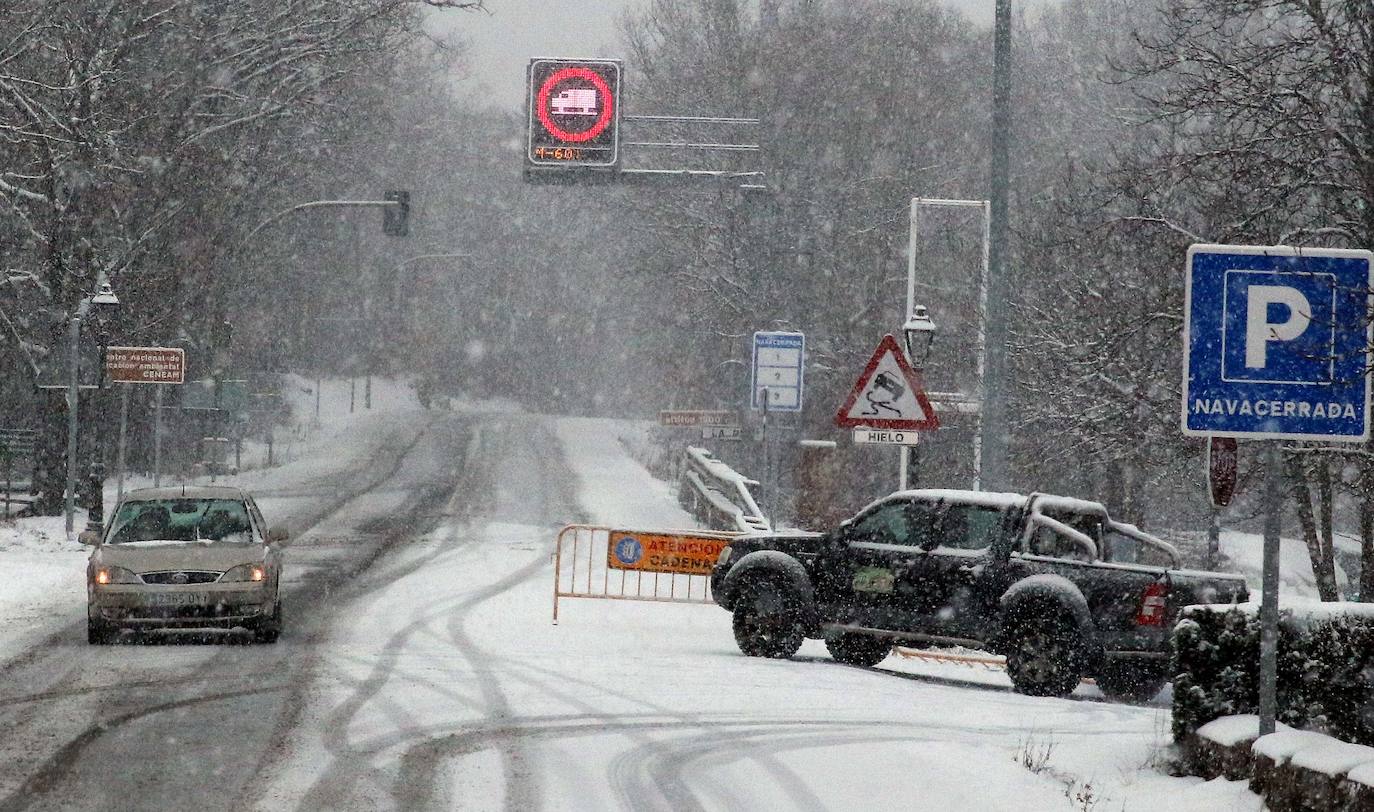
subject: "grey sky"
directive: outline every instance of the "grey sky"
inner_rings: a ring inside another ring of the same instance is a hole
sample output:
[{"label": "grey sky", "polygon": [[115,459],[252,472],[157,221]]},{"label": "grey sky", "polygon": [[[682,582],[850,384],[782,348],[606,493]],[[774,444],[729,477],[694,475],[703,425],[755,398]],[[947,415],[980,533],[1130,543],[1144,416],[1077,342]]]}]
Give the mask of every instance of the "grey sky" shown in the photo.
[{"label": "grey sky", "polygon": [[[487,0],[487,13],[432,12],[432,26],[441,31],[455,31],[468,41],[472,75],[461,89],[477,98],[506,106],[519,106],[524,100],[524,68],[531,56],[618,57],[619,18],[625,9],[638,6],[642,0]],[[946,5],[961,10],[977,23],[991,25],[995,0],[942,0]],[[1016,8],[1044,6],[1053,0],[1014,0]]]}]

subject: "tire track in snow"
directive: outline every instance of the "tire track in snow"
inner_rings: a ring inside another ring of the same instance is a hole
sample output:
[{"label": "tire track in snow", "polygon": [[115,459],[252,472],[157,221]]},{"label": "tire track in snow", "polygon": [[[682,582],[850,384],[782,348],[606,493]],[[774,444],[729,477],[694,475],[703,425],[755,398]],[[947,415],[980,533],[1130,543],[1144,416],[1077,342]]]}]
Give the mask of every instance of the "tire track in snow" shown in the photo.
[{"label": "tire track in snow", "polygon": [[[502,447],[494,450],[505,464],[502,474],[516,473],[533,476],[534,482],[510,482],[508,476],[499,477],[507,488],[493,490],[499,499],[518,487],[522,505],[494,505],[497,519],[510,510],[536,516],[553,525],[581,511],[571,510],[570,483],[574,480],[561,456],[561,445],[542,421],[532,431],[511,431],[499,422],[492,432],[503,440]],[[547,568],[547,554],[541,551],[530,561],[498,581],[475,591],[454,608],[447,625],[450,643],[468,662],[489,719],[510,720],[513,715],[497,667],[503,661],[474,643],[465,628],[472,611],[485,602],[532,579]],[[441,787],[442,765],[471,752],[465,749],[469,740],[448,738],[439,742],[425,741],[411,747],[401,756],[401,770],[392,792],[399,806],[404,809],[449,807],[445,785]],[[539,776],[528,757],[522,736],[503,735],[485,740],[499,755],[503,769],[504,809],[522,812],[538,808],[541,792]],[[557,449],[552,465],[547,453],[540,454],[534,447],[536,441],[540,447]],[[512,454],[510,444],[516,440],[526,445],[519,454]],[[537,499],[537,505],[528,504],[532,498]]]},{"label": "tire track in snow", "polygon": [[[410,809],[444,795],[438,783],[438,763],[433,770],[416,769],[423,760],[423,742],[413,743],[425,737],[409,733],[370,742],[349,742],[346,735],[352,720],[384,691],[395,675],[395,666],[408,643],[421,634],[429,634],[450,646],[467,661],[476,678],[480,700],[461,699],[498,718],[511,716],[499,683],[461,627],[463,617],[474,607],[537,575],[545,565],[545,555],[540,553],[526,565],[497,582],[460,593],[427,608],[389,638],[367,678],[330,715],[326,724],[325,745],[334,759],[309,788],[300,805],[305,808],[341,807],[354,800],[363,779],[382,780],[375,763],[382,751],[398,744],[411,744],[418,755],[402,754],[403,769],[428,774],[427,780],[392,782],[391,792],[400,807]],[[470,444],[462,480],[455,489],[455,497],[464,496],[460,511],[448,510],[454,523],[452,531],[421,560],[397,572],[384,572],[385,581],[373,584],[368,592],[380,600],[407,575],[418,571],[441,556],[449,556],[470,547],[482,537],[470,525],[477,516],[503,507],[477,504],[476,497],[502,494],[492,480],[493,466],[510,462],[507,445],[514,433],[526,438],[530,432],[510,432],[502,421],[474,428],[474,442]],[[538,486],[520,490],[522,499],[538,498],[538,505],[520,505],[520,510],[542,516],[549,514],[549,495],[560,496],[565,484],[553,481],[547,457],[528,450],[518,458],[529,461],[524,470],[537,476]],[[516,746],[500,747],[509,802],[524,810],[537,796],[537,788]],[[430,628],[434,621],[448,615],[447,631],[442,634]],[[542,426],[537,430],[543,442],[554,442]],[[503,439],[494,449],[485,447],[491,436]]]},{"label": "tire track in snow", "polygon": [[[930,740],[910,735],[871,735],[872,726],[856,727],[839,723],[836,727],[852,729],[853,733],[821,733],[810,730],[796,731],[796,722],[757,730],[723,731],[718,727],[704,728],[695,736],[657,741],[653,747],[641,748],[622,755],[612,763],[609,776],[623,807],[629,809],[645,809],[647,799],[660,796],[672,812],[704,812],[708,807],[685,778],[685,773],[700,762],[722,764],[744,760],[761,767],[786,797],[786,808],[808,812],[824,812],[830,808],[808,787],[804,778],[777,758],[785,752],[853,744],[885,744]],[[756,808],[759,799],[731,797],[728,808]],[[718,794],[733,795],[727,786],[715,785]]]},{"label": "tire track in snow", "polygon": [[[324,729],[324,744],[333,759],[307,792],[301,803],[302,808],[339,808],[345,805],[358,782],[373,769],[372,760],[378,749],[357,747],[348,740],[348,728],[358,714],[387,684],[394,674],[397,660],[411,636],[448,610],[448,606],[461,598],[455,597],[432,607],[389,637],[379,657],[368,657],[369,673],[328,716]],[[394,568],[388,567],[378,573],[378,579],[354,585],[352,595],[345,595],[342,603],[348,604],[352,614],[359,614],[365,607],[357,604],[383,599],[386,591],[398,582],[430,565],[434,560],[469,542],[450,537],[451,544],[435,544],[420,557]],[[476,461],[482,448],[482,428],[474,426],[471,430],[457,478],[446,497],[444,517],[453,519],[472,511],[466,495],[482,490],[473,479]],[[305,688],[303,684],[297,706],[303,708]],[[327,632],[321,632],[321,644],[327,645]],[[283,729],[282,749],[290,729]]]}]

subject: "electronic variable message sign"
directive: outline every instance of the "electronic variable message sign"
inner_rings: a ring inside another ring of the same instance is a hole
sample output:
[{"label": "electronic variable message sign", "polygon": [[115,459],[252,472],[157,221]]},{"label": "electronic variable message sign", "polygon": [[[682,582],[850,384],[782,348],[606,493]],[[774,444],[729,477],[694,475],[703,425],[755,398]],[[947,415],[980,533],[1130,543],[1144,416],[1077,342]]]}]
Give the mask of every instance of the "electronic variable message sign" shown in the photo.
[{"label": "electronic variable message sign", "polygon": [[619,129],[622,69],[619,60],[586,59],[536,58],[530,61],[528,69],[528,100],[529,112],[527,161],[534,165],[582,167],[615,167],[619,157]]}]

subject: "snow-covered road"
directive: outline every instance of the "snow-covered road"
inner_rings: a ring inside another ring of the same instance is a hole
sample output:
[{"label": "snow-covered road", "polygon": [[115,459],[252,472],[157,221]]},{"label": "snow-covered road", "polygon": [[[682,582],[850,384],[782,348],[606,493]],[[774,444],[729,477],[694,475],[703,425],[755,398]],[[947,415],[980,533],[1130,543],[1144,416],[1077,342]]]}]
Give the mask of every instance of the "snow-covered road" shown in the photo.
[{"label": "snow-covered road", "polygon": [[815,642],[789,663],[746,658],[734,646],[726,613],[714,607],[570,600],[557,627],[550,623],[552,537],[559,525],[573,519],[680,527],[684,519],[663,488],[627,457],[610,424],[566,419],[554,428],[568,459],[551,457],[545,420],[504,418],[482,424],[480,442],[489,484],[472,520],[448,523],[384,562],[371,580],[377,586],[344,606],[320,661],[305,713],[262,784],[259,808],[544,809],[1256,809],[1258,801],[1240,785],[1169,778],[1159,772],[1168,738],[1168,708],[1108,704],[1087,687],[1069,700],[1028,698],[1011,693],[1004,676],[957,666],[907,663],[892,656],[881,670],[836,665]]},{"label": "snow-covered road", "polygon": [[698,809],[1258,810],[1260,801],[1239,784],[1167,777],[1168,708],[1107,704],[1087,685],[1065,700],[1016,696],[1000,672],[891,658],[874,670],[838,665],[813,641],[792,662],[744,658],[734,646],[727,613],[713,606],[570,600],[550,623],[553,536],[567,521],[680,525],[686,520],[667,489],[635,463],[619,438],[623,424],[474,412],[433,418],[403,412],[362,467],[263,482],[278,511],[292,510],[311,527],[288,552],[291,623],[278,646],[177,645],[86,647],[77,624],[0,670],[0,809],[505,809],[509,810]]}]

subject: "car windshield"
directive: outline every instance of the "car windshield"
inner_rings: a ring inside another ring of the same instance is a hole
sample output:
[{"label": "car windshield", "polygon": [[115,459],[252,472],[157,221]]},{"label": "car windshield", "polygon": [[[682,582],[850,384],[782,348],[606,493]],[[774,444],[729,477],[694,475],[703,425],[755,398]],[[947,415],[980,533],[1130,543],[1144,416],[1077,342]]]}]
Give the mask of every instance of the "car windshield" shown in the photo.
[{"label": "car windshield", "polygon": [[247,508],[243,500],[179,498],[175,499],[130,501],[120,505],[106,543],[119,544],[149,541],[220,541],[246,543],[253,541]]}]

